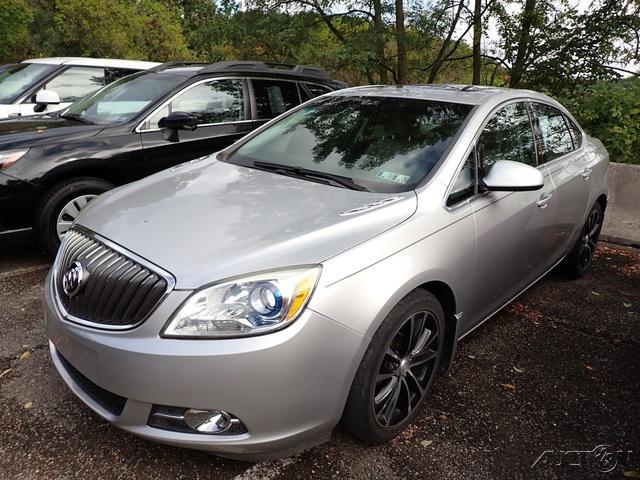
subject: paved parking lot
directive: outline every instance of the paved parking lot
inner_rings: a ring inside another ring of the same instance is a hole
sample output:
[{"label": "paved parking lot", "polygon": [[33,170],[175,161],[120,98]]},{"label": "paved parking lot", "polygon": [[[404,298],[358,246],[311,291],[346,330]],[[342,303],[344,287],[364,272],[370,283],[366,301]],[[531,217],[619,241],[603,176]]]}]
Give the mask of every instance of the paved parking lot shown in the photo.
[{"label": "paved parking lot", "polygon": [[[451,376],[439,378],[427,407],[415,425],[390,444],[374,448],[362,445],[337,431],[329,443],[288,459],[252,465],[220,459],[208,454],[152,444],[112,428],[75,399],[55,373],[48,354],[42,328],[41,286],[47,270],[46,259],[34,253],[27,238],[0,244],[0,432],[0,479],[60,479],[83,478],[172,479],[381,478],[507,479],[524,478],[625,478],[640,470],[640,250],[602,244],[589,274],[579,281],[569,282],[552,274],[462,342]],[[611,453],[598,463],[595,454],[574,451],[591,451],[602,444],[597,453]]]}]

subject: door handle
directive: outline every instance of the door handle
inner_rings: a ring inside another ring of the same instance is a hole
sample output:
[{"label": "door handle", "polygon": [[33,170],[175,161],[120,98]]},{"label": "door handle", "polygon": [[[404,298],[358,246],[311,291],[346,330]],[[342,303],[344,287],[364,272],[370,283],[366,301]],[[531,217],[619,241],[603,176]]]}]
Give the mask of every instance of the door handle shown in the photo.
[{"label": "door handle", "polygon": [[547,208],[549,202],[553,195],[551,194],[543,194],[537,202],[537,204],[538,208],[543,209]]},{"label": "door handle", "polygon": [[592,169],[588,167],[587,167],[582,171],[581,175],[583,179],[587,180],[590,178],[592,171]]}]

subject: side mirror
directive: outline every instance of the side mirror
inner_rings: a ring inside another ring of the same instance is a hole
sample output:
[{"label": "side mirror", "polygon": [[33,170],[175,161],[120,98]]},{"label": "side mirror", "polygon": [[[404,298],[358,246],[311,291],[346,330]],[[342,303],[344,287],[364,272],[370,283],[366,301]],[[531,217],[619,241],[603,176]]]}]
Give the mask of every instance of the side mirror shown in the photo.
[{"label": "side mirror", "polygon": [[198,119],[191,114],[184,112],[174,112],[165,117],[161,118],[158,122],[158,127],[163,130],[163,139],[173,142],[179,142],[178,133],[179,130],[194,131],[197,127]]},{"label": "side mirror", "polygon": [[36,93],[34,112],[43,112],[48,105],[57,105],[61,103],[59,95],[57,92],[50,90],[41,90]]},{"label": "side mirror", "polygon": [[480,183],[480,189],[486,191],[532,191],[541,189],[544,184],[544,179],[542,174],[538,169],[523,163],[505,160],[500,160],[493,165],[488,175],[485,176]]}]

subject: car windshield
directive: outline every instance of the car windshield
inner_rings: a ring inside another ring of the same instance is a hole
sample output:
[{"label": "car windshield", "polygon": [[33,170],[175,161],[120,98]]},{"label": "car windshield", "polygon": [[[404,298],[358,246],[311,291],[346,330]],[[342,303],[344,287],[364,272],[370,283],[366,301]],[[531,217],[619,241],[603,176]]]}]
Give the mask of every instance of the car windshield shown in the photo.
[{"label": "car windshield", "polygon": [[[269,170],[295,176],[302,176],[314,180],[337,179],[341,186],[368,190],[375,192],[401,192],[415,188],[440,160],[471,110],[472,105],[409,98],[360,96],[328,96],[311,103],[294,112],[252,138],[230,154],[226,161],[244,166]],[[316,179],[312,172],[319,172]]]},{"label": "car windshield", "polygon": [[0,104],[8,104],[12,103],[18,99],[34,85],[58,67],[57,65],[42,64],[36,63],[22,63],[14,66],[4,71],[0,72]]},{"label": "car windshield", "polygon": [[74,118],[85,123],[102,124],[110,124],[129,121],[135,117],[149,105],[181,82],[185,80],[184,76],[163,72],[141,72],[123,78],[105,87],[95,94],[75,103],[62,114],[63,118]]}]

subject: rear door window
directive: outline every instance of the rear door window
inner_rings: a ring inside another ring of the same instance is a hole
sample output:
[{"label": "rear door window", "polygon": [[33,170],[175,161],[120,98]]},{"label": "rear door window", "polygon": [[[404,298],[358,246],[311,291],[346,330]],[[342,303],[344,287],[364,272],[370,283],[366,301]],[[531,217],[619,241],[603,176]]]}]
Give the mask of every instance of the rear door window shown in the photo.
[{"label": "rear door window", "polygon": [[271,80],[263,79],[250,79],[253,90],[255,99],[257,119],[271,119],[300,104],[300,99],[296,83],[292,81]]},{"label": "rear door window", "polygon": [[541,139],[541,144],[539,150],[541,154],[541,159],[543,163],[553,160],[574,150],[573,140],[566,123],[564,114],[556,108],[546,104],[538,103],[533,103],[533,107],[540,131]]},{"label": "rear door window", "polygon": [[579,149],[582,144],[582,134],[578,126],[569,118],[565,114],[565,120],[570,131],[574,145],[574,149]]}]

